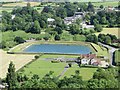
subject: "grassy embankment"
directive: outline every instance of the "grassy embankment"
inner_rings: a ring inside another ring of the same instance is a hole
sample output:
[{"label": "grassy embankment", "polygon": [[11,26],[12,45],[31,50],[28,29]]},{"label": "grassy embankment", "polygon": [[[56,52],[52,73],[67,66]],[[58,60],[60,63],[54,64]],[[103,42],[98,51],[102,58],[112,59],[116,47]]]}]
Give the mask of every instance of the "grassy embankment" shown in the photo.
[{"label": "grassy embankment", "polygon": [[96,54],[99,56],[108,56],[108,52],[106,48],[103,47],[93,43],[91,43],[93,47],[97,50]]}]

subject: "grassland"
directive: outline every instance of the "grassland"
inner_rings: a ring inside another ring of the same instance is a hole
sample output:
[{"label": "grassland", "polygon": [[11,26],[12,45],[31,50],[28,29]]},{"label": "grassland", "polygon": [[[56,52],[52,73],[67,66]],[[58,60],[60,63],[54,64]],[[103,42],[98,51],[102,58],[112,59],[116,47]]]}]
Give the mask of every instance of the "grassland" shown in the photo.
[{"label": "grassland", "polygon": [[[44,55],[42,56],[37,60],[33,62],[32,63],[27,65],[18,72],[20,72],[30,77],[34,74],[35,74],[39,75],[41,78],[46,74],[50,72],[48,71],[54,71],[54,74],[52,75],[58,76],[63,72],[64,68],[64,67],[68,64],[64,62],[56,63],[51,63],[50,61],[46,61],[42,59],[48,58],[52,58],[65,57],[70,58],[77,57],[79,56],[64,55]],[[60,76],[60,79],[64,77],[65,76],[69,77],[70,76],[75,74],[75,70],[80,70],[80,74],[83,78],[83,80],[90,80],[88,79],[92,78],[93,73],[95,72],[97,68],[80,68],[76,65],[78,64],[74,64],[72,67],[67,69],[67,70],[61,78]]]},{"label": "grassland", "polygon": [[96,70],[98,68],[86,68],[88,67],[84,68],[86,67],[81,67],[81,68],[77,66],[79,65],[75,64],[70,68],[68,69],[62,77],[63,79],[64,76],[71,77],[69,76],[74,75],[76,70],[79,70],[80,72],[80,76],[82,76],[83,80],[90,80],[88,79],[92,78],[93,74]]},{"label": "grassland", "polygon": [[49,71],[54,71],[54,74],[52,75],[58,76],[60,73],[61,75],[61,73],[64,69],[64,68],[66,65],[66,63],[51,63],[50,61],[46,61],[41,59],[38,60],[33,62],[29,65],[28,64],[25,68],[24,67],[22,71],[21,69],[22,72],[24,70],[25,71],[23,72],[22,73],[30,77],[34,74],[36,74],[40,76],[41,78],[45,75],[49,73]]},{"label": "grassland", "polygon": [[115,6],[113,7],[118,6],[118,1],[112,1],[110,2],[94,2],[93,4],[94,6],[98,6],[102,5],[106,7],[111,6]]},{"label": "grassland", "polygon": [[32,61],[32,60],[34,57],[34,55],[28,55],[18,54],[20,55],[16,54],[8,54],[4,51],[0,49],[0,78],[4,78],[6,75],[7,71],[10,61],[14,61],[13,62],[15,65],[16,70],[20,69],[22,67],[28,63],[28,62]]},{"label": "grassland", "polygon": [[120,32],[120,29],[118,28],[103,28],[103,31],[96,33],[94,33],[98,36],[100,34],[109,34],[116,35],[116,37],[120,38],[120,34],[119,36]]},{"label": "grassland", "polygon": [[116,50],[118,51],[115,51],[115,61],[116,63],[120,62],[120,50]]},{"label": "grassland", "polygon": [[93,43],[91,43],[92,45],[98,52],[95,53],[99,56],[108,56],[108,54],[107,49],[103,47]]}]

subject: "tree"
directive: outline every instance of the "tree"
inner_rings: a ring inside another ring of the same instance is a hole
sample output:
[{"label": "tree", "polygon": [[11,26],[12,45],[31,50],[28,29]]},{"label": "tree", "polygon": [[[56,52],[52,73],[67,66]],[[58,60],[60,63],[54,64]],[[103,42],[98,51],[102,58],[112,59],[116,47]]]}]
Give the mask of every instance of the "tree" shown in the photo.
[{"label": "tree", "polygon": [[65,8],[61,7],[60,7],[58,8],[57,8],[56,12],[56,16],[61,17],[63,20],[67,15]]},{"label": "tree", "polygon": [[15,65],[12,63],[14,62],[10,62],[7,75],[6,80],[7,83],[9,88],[15,88],[16,86],[17,80],[15,70]]},{"label": "tree", "polygon": [[73,24],[71,25],[70,26],[70,32],[72,35],[76,34],[80,34],[81,33],[80,26],[77,24]]},{"label": "tree", "polygon": [[55,30],[58,34],[62,34],[63,32],[61,27],[56,26],[55,29]]},{"label": "tree", "polygon": [[101,24],[107,24],[107,22],[106,17],[102,17],[101,20]]},{"label": "tree", "polygon": [[15,43],[16,41],[18,44],[23,43],[26,41],[21,37],[15,37],[14,39]]},{"label": "tree", "polygon": [[102,5],[100,5],[100,8],[103,9],[105,7]]},{"label": "tree", "polygon": [[96,25],[95,26],[95,31],[100,32],[101,32],[103,28],[102,27],[102,26],[98,24]]},{"label": "tree", "polygon": [[38,21],[36,21],[38,20],[34,21],[34,24],[30,32],[33,33],[38,34],[39,33],[40,34],[41,33],[41,29]]},{"label": "tree", "polygon": [[104,43],[105,42],[107,44],[111,44],[111,40],[110,36],[106,36],[105,39]]},{"label": "tree", "polygon": [[98,37],[97,39],[96,35],[92,35],[94,34],[90,35],[87,35],[86,40],[86,41],[96,43],[98,42]]},{"label": "tree", "polygon": [[94,5],[90,2],[88,2],[88,5],[87,10],[91,12],[94,12]]},{"label": "tree", "polygon": [[56,40],[60,40],[60,36],[59,35],[55,35],[54,39]]}]

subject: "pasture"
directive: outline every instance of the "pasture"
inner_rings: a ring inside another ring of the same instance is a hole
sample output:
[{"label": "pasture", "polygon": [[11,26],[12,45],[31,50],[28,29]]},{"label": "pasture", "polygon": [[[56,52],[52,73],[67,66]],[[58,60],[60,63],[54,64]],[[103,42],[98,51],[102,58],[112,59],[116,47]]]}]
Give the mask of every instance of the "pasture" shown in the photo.
[{"label": "pasture", "polygon": [[64,76],[71,77],[69,76],[74,75],[76,70],[79,70],[80,72],[80,77],[81,75],[83,80],[88,80],[92,78],[93,74],[97,69],[98,68],[90,68],[84,67],[80,67],[76,64],[73,64],[71,68],[68,68],[68,69],[62,77],[63,79]]},{"label": "pasture", "polygon": [[0,56],[1,54],[0,58],[1,56],[0,61],[0,78],[5,78],[5,77],[7,73],[7,71],[10,61],[14,61],[13,62],[15,65],[16,71],[20,69],[22,67],[31,61],[32,61],[33,58],[34,60],[34,55],[30,55],[16,54],[8,54],[4,51],[0,49]]},{"label": "pasture", "polygon": [[40,76],[41,78],[45,75],[49,73],[49,71],[54,71],[53,75],[58,76],[60,73],[61,75],[61,73],[64,69],[64,68],[66,65],[66,63],[61,63],[63,62],[57,63],[51,63],[51,61],[46,61],[41,59],[43,58],[41,58],[37,60],[28,65],[27,65],[18,72],[21,72],[22,70],[22,74],[24,74],[30,77],[34,74],[36,74]]},{"label": "pasture", "polygon": [[118,28],[103,28],[103,31],[95,33],[98,37],[99,34],[109,34],[116,35],[116,37],[120,38],[120,34],[119,36],[120,32],[120,29]]}]

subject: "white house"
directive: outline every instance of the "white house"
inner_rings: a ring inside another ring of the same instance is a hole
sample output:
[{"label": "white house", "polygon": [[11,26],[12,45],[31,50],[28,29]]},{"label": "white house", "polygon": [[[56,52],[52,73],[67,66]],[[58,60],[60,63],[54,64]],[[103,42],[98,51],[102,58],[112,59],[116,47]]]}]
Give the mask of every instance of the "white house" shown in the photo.
[{"label": "white house", "polygon": [[86,29],[91,28],[93,29],[94,27],[94,25],[92,25],[82,24],[82,28],[88,28]]},{"label": "white house", "polygon": [[51,18],[49,18],[47,19],[48,25],[49,26],[54,26],[55,19]]},{"label": "white house", "polygon": [[81,64],[86,65],[88,65],[90,60],[86,58],[82,58],[84,59],[81,59]]}]

